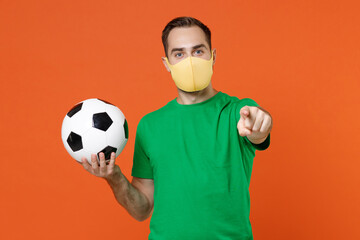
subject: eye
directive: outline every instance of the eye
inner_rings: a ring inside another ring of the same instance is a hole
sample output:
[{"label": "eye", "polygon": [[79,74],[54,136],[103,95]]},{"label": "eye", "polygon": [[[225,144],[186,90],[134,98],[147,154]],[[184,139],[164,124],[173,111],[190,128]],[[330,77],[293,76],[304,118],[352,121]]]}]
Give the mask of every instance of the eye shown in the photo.
[{"label": "eye", "polygon": [[195,53],[196,55],[200,55],[204,52],[201,50],[196,50]]},{"label": "eye", "polygon": [[177,53],[176,52],[175,57],[180,58],[178,57],[182,57],[183,54],[181,53]]}]

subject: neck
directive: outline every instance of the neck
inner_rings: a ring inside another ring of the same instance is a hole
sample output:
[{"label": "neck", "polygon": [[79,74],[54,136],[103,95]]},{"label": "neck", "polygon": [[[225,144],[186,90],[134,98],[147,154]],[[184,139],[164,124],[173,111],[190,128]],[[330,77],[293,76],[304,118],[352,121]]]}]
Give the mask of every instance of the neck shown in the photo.
[{"label": "neck", "polygon": [[180,89],[178,89],[178,94],[177,103],[185,105],[199,103],[205,101],[210,98],[217,94],[218,92],[217,90],[212,88],[211,84],[210,82],[209,86],[202,90],[194,92],[187,92],[183,91]]}]

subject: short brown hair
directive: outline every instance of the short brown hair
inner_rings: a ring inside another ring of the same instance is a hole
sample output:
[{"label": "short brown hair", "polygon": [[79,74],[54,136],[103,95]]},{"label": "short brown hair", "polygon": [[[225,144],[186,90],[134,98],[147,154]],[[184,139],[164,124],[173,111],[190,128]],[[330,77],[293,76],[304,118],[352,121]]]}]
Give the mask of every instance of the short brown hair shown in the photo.
[{"label": "short brown hair", "polygon": [[162,32],[162,42],[163,44],[166,57],[169,55],[167,55],[168,41],[167,43],[168,36],[171,30],[176,27],[186,27],[197,26],[201,28],[205,34],[206,38],[206,39],[211,51],[211,32],[209,28],[200,21],[192,17],[177,17],[169,22],[165,27]]}]

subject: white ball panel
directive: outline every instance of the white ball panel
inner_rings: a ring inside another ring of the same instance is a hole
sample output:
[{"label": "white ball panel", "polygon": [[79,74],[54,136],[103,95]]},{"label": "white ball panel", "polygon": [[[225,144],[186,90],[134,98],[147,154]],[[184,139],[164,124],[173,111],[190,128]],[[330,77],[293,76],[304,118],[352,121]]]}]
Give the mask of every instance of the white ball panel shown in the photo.
[{"label": "white ball panel", "polygon": [[85,157],[90,165],[91,163],[91,153],[85,149],[84,148],[81,154],[80,160],[81,162],[81,157]]},{"label": "white ball panel", "polygon": [[125,137],[125,133],[122,125],[118,123],[115,124],[113,123],[106,132],[106,136],[107,142],[109,145],[114,146],[114,147],[119,145]]},{"label": "white ball panel", "polygon": [[92,114],[88,111],[87,110],[82,108],[81,110],[71,117],[72,118],[67,117],[69,120],[67,122],[71,127],[71,131],[72,131],[80,135],[84,133],[90,128],[92,127]]},{"label": "white ball panel", "polygon": [[127,141],[128,140],[124,138],[121,142],[119,146],[118,148],[117,146],[116,157],[120,155],[120,154],[123,150],[126,145]]},{"label": "white ball panel", "polygon": [[91,114],[102,112],[105,112],[106,110],[106,104],[103,102],[95,98],[91,98],[93,99],[88,99],[83,101],[83,109]]},{"label": "white ball panel", "polygon": [[70,154],[77,162],[82,163],[81,158],[84,157],[86,158],[89,164],[91,164],[91,153],[85,150],[86,149],[81,149],[83,150],[80,150],[76,152],[72,152],[70,153],[69,151]]},{"label": "white ball panel", "polygon": [[70,151],[67,149],[70,155],[77,161],[81,163],[81,159],[84,154],[85,154],[84,149],[74,152],[73,152],[69,147]]},{"label": "white ball panel", "polygon": [[123,124],[125,120],[125,117],[121,110],[117,107],[112,105],[106,104],[106,111],[111,118],[115,124]]},{"label": "white ball panel", "polygon": [[99,152],[104,149],[107,145],[105,132],[94,128],[92,128],[87,131],[87,132],[83,134],[83,145],[84,149],[85,149],[91,153],[97,154]]}]

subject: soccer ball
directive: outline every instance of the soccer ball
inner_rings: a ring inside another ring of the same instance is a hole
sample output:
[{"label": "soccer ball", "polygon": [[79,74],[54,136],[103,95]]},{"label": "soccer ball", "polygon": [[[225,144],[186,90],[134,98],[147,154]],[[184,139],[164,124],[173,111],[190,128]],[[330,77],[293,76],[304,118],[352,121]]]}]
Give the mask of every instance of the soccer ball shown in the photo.
[{"label": "soccer ball", "polygon": [[91,163],[91,154],[96,154],[99,163],[99,153],[103,151],[107,163],[109,162],[111,153],[115,152],[117,157],[121,153],[127,142],[128,138],[128,127],[126,119],[124,115],[120,109],[110,103],[100,99],[92,98],[83,101],[75,105],[66,115],[62,123],[61,134],[62,140],[66,150],[76,161],[81,162],[81,157],[86,157],[89,163]]}]

